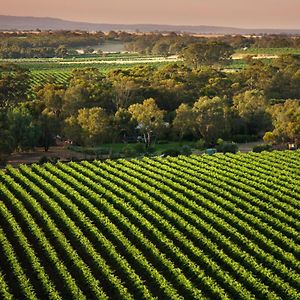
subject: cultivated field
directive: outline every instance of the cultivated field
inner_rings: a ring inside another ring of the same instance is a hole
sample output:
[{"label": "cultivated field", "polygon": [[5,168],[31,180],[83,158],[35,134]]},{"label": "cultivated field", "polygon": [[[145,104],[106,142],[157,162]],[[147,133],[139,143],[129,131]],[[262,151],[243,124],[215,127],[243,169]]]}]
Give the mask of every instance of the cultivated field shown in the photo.
[{"label": "cultivated field", "polygon": [[236,50],[232,57],[233,60],[242,60],[252,55],[253,59],[265,60],[269,60],[278,59],[280,56],[285,55],[300,55],[300,49],[298,48],[249,48],[245,50]]},{"label": "cultivated field", "polygon": [[122,67],[134,66],[138,64],[144,65],[147,64],[151,64],[170,63],[178,61],[183,61],[176,56],[172,56],[168,57],[160,56],[145,55],[133,54],[127,53],[129,54],[111,54],[103,56],[98,55],[88,56],[79,56],[72,58],[35,58],[13,59],[0,59],[0,63],[14,63],[31,71],[37,71],[66,70],[71,70],[75,68],[92,67],[96,67],[101,70],[112,69]]},{"label": "cultivated field", "polygon": [[[172,63],[182,63],[183,60],[177,55],[167,57],[154,55],[143,55],[135,53],[112,53],[104,55],[79,55],[72,58],[46,58],[12,59],[0,59],[0,63],[14,63],[31,71],[33,87],[36,85],[44,84],[50,80],[53,80],[57,83],[66,84],[71,75],[72,70],[79,68],[97,68],[104,73],[114,69],[119,69],[128,68],[140,65],[162,66]],[[235,70],[244,69],[247,65],[244,59],[250,55],[255,59],[270,61],[277,58],[281,55],[291,54],[300,55],[300,49],[286,48],[250,48],[245,50],[236,50],[232,57],[232,62],[228,65],[227,65],[225,70]]]},{"label": "cultivated field", "polygon": [[147,65],[156,66],[161,66],[176,62],[180,62],[183,60],[175,56],[166,57],[160,56],[143,55],[135,54],[131,54],[111,54],[101,57],[103,56],[79,57],[62,59],[62,58],[48,58],[30,59],[4,59],[0,60],[0,63],[13,63],[18,65],[31,71],[31,76],[32,86],[41,85],[53,80],[57,83],[66,84],[70,78],[73,70],[79,68],[96,68],[105,73],[111,70],[129,68],[136,66],[143,66]]},{"label": "cultivated field", "polygon": [[300,175],[300,152],[275,152],[270,153],[202,156],[166,158],[84,162],[52,165],[9,167],[0,173],[0,299],[151,299],[156,297],[162,299],[299,299],[299,259]]}]

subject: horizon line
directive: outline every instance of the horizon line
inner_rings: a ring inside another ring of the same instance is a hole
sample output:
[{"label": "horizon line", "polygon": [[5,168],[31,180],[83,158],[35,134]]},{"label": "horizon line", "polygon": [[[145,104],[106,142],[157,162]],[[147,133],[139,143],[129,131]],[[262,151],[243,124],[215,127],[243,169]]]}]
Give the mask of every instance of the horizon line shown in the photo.
[{"label": "horizon line", "polygon": [[101,22],[103,23],[84,21],[75,20],[60,18],[61,17],[45,16],[34,16],[14,15],[10,15],[0,14],[0,16],[9,17],[31,18],[46,19],[44,18],[63,21],[69,22],[96,25],[146,25],[167,26],[172,26],[177,27],[181,26],[186,27],[214,27],[218,28],[218,27],[231,29],[250,30],[282,30],[286,31],[293,30],[300,30],[300,26],[299,28],[291,28],[269,27],[242,27],[219,25],[197,25],[181,24],[159,23],[121,23]]}]

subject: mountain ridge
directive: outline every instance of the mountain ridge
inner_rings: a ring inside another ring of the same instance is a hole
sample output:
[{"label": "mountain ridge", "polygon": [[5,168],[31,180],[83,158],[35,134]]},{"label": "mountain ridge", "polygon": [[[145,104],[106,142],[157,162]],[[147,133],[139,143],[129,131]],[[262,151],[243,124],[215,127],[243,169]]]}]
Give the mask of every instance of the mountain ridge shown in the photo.
[{"label": "mountain ridge", "polygon": [[74,30],[97,31],[103,31],[105,32],[113,30],[118,31],[129,31],[133,32],[137,31],[144,32],[153,32],[157,31],[164,32],[169,32],[171,31],[181,33],[208,34],[300,34],[300,29],[254,29],[230,27],[199,25],[177,25],[155,24],[125,24],[95,23],[71,21],[50,17],[11,16],[5,15],[0,15],[0,30],[33,30],[37,29],[44,30]]}]

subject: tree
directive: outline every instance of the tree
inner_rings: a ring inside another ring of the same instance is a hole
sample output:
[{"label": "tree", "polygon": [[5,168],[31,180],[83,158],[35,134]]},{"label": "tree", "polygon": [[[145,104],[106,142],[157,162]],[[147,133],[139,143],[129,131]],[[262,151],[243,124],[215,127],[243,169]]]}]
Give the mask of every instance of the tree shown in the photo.
[{"label": "tree", "polygon": [[118,39],[119,36],[117,32],[115,31],[109,31],[109,33],[107,35],[107,39],[110,40],[114,40]]},{"label": "tree", "polygon": [[266,92],[269,88],[273,80],[273,76],[277,73],[277,69],[271,65],[265,64],[262,60],[257,60],[251,59],[253,60],[248,60],[248,66],[243,70],[236,75],[236,80],[239,81],[242,86],[247,90],[252,90],[257,89]]},{"label": "tree", "polygon": [[289,142],[297,143],[299,146],[300,142],[300,100],[288,100],[283,104],[277,104],[270,108],[269,107],[269,111],[272,117],[273,127],[274,125],[274,130],[270,131],[265,134],[264,139],[267,142],[271,142],[277,144],[281,144]]},{"label": "tree", "polygon": [[50,84],[47,84],[41,89],[37,92],[37,99],[38,99],[44,103],[45,107],[45,112],[48,113],[52,114],[58,117],[60,116],[62,110],[64,94],[65,94],[65,90],[62,86],[54,84],[48,83]]},{"label": "tree", "polygon": [[67,56],[68,52],[68,51],[65,45],[59,45],[55,50],[55,55],[60,58],[65,58]]},{"label": "tree", "polygon": [[188,134],[194,134],[196,125],[195,122],[195,113],[192,109],[188,104],[182,103],[176,110],[176,116],[173,122],[173,127],[175,131],[179,133],[179,137],[181,141],[183,137]]},{"label": "tree", "polygon": [[228,117],[229,109],[226,98],[215,97],[211,99],[212,98],[206,97],[200,97],[198,101],[194,103],[193,109],[192,109],[196,116],[196,125],[198,130],[204,139],[209,143],[213,144],[220,138],[224,137],[229,131],[229,126]]},{"label": "tree", "polygon": [[83,108],[102,107],[109,110],[113,109],[111,100],[112,96],[112,92],[111,85],[106,78],[102,75],[98,69],[94,68],[86,68],[84,69],[78,69],[73,71],[72,78],[66,91],[64,95],[63,104],[63,115],[66,117],[76,114],[79,109]]},{"label": "tree", "polygon": [[109,130],[110,120],[104,109],[100,107],[95,107],[89,109],[85,108],[78,111],[77,121],[82,130],[86,143],[89,144],[95,145],[95,144],[104,142],[106,138],[110,133]]},{"label": "tree", "polygon": [[152,54],[157,55],[162,55],[167,56],[169,53],[169,47],[168,43],[162,40],[160,40],[156,42],[152,49]]},{"label": "tree", "polygon": [[239,94],[233,97],[233,108],[238,115],[245,123],[247,127],[247,133],[252,134],[256,134],[260,131],[264,131],[266,129],[271,125],[271,121],[269,115],[266,111],[268,104],[267,100],[262,92],[257,90],[248,91]]},{"label": "tree", "polygon": [[129,101],[137,86],[133,80],[132,79],[125,76],[122,76],[122,74],[118,75],[120,76],[115,76],[113,79],[112,87],[114,96],[112,100],[115,105],[116,110],[120,109],[121,108],[127,108],[128,106]]},{"label": "tree", "polygon": [[86,47],[88,48],[84,49],[84,54],[93,54],[95,50],[95,49],[91,47]]},{"label": "tree", "polygon": [[151,144],[153,134],[158,134],[160,129],[162,129],[164,125],[164,111],[159,109],[154,99],[150,98],[143,101],[143,104],[135,104],[131,105],[128,109],[132,116],[132,119],[137,121],[138,127],[143,135],[144,141],[147,149]]},{"label": "tree", "polygon": [[29,111],[24,107],[15,107],[10,109],[9,109],[7,118],[8,124],[8,129],[11,136],[13,140],[13,148],[18,151],[33,149],[37,144],[40,135],[39,126],[35,123],[33,118]]},{"label": "tree", "polygon": [[11,153],[14,151],[14,140],[11,133],[9,129],[8,119],[7,112],[6,110],[0,109],[0,164],[4,162],[5,162],[5,158]]},{"label": "tree", "polygon": [[63,133],[66,138],[72,141],[72,143],[82,145],[80,144],[84,144],[83,135],[83,131],[81,127],[78,123],[77,116],[73,115],[71,116],[70,116],[64,120],[64,124]]},{"label": "tree", "polygon": [[40,134],[39,145],[43,146],[46,153],[48,151],[50,146],[54,144],[55,138],[57,135],[61,135],[62,131],[63,120],[62,113],[63,101],[65,92],[65,88],[61,85],[53,83],[48,83],[38,90],[36,94],[37,96],[35,101],[31,101],[26,105],[33,114],[34,117],[39,125],[40,129]]},{"label": "tree", "polygon": [[183,57],[187,64],[193,67],[193,68],[197,68],[202,65],[210,65],[218,63],[223,63],[230,59],[231,55],[233,54],[233,50],[230,45],[223,42],[211,41],[207,42],[194,43],[190,44],[183,50]]},{"label": "tree", "polygon": [[278,57],[280,58],[275,61],[276,71],[275,75],[273,76],[272,81],[267,92],[270,98],[285,99],[299,99],[300,97],[299,87],[300,81],[300,57],[296,55],[286,55]]},{"label": "tree", "polygon": [[116,137],[120,138],[122,141],[126,141],[131,138],[134,134],[136,123],[130,119],[132,116],[128,110],[123,108],[119,108],[115,114],[114,117],[114,124],[116,133]]},{"label": "tree", "polygon": [[39,141],[40,145],[44,147],[45,152],[49,151],[50,146],[54,144],[55,138],[55,136],[59,134],[61,129],[60,128],[60,123],[58,119],[55,115],[43,112],[40,116],[39,115],[38,121],[40,132],[40,136]]}]

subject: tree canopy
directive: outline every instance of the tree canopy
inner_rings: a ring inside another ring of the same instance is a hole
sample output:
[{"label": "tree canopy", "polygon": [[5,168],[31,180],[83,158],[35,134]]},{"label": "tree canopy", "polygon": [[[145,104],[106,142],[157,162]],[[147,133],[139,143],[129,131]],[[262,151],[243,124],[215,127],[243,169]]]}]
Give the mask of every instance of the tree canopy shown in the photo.
[{"label": "tree canopy", "polygon": [[216,142],[218,138],[224,138],[229,131],[227,114],[229,113],[229,109],[226,98],[214,97],[212,99],[206,96],[207,97],[200,97],[197,102],[194,103],[193,110],[196,116],[196,124],[197,128],[206,141],[212,144]]},{"label": "tree canopy", "polygon": [[189,44],[183,51],[183,56],[188,65],[193,66],[191,67],[197,68],[203,65],[211,65],[220,63],[224,63],[229,60],[233,52],[233,48],[228,44],[223,42],[210,41],[206,42],[202,42]]},{"label": "tree canopy", "polygon": [[300,144],[300,100],[288,100],[283,104],[277,104],[272,107],[270,107],[269,112],[271,113],[273,122],[274,130],[265,133],[264,139],[266,142],[270,142],[280,144],[289,142],[293,143]]},{"label": "tree canopy", "polygon": [[138,123],[138,127],[143,135],[146,147],[149,147],[151,143],[151,139],[154,134],[158,134],[160,129],[162,129],[164,124],[164,111],[159,109],[153,97],[148,99],[144,100],[142,104],[135,104],[131,105],[128,109],[129,113],[132,115],[132,119]]}]

